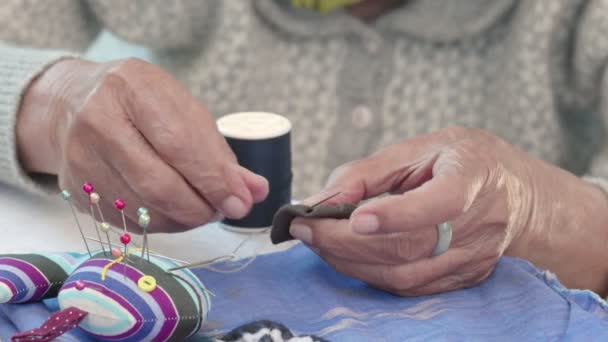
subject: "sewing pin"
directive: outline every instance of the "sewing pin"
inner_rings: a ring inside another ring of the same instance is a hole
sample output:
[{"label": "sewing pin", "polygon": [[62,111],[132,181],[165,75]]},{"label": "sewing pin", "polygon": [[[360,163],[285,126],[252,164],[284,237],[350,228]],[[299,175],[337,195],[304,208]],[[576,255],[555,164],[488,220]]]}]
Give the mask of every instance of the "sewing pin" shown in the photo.
[{"label": "sewing pin", "polygon": [[100,226],[101,231],[105,233],[106,239],[110,250],[112,249],[111,244],[111,240],[109,234],[111,227],[105,220],[103,213],[99,204],[100,198],[99,194],[92,192],[90,196],[91,203],[95,205],[101,221]]},{"label": "sewing pin", "polygon": [[[110,250],[118,249],[120,253],[119,254],[120,257],[122,254],[122,246],[116,243],[112,243],[110,247],[112,249]],[[91,236],[86,236],[85,234],[85,238],[88,240],[96,242],[100,242],[101,240]],[[114,254],[112,251],[112,255]]]},{"label": "sewing pin", "polygon": [[228,255],[225,255],[217,257],[207,260],[193,263],[189,263],[185,265],[173,267],[166,270],[171,272],[183,269],[197,268],[215,263],[221,261],[227,261],[232,260],[236,258],[236,256],[232,254]]},{"label": "sewing pin", "polygon": [[326,197],[323,199],[310,206],[312,208],[313,208],[335,197],[341,194],[342,193],[338,191],[327,197]]},{"label": "sewing pin", "polygon": [[147,249],[147,259],[149,262],[149,250],[147,232],[150,221],[150,219],[149,212],[147,208],[142,207],[138,209],[138,224],[143,230],[143,246],[141,256],[142,261],[144,259],[144,255],[145,254]]},{"label": "sewing pin", "polygon": [[82,228],[77,217],[72,201],[72,197],[70,192],[64,189],[61,193],[62,198],[69,204],[73,216],[79,229],[81,236],[85,245],[87,251],[90,257],[92,257],[92,255],[86,239]]},{"label": "sewing pin", "polygon": [[126,203],[121,199],[117,199],[114,203],[115,208],[120,211],[123,223],[124,233],[121,235],[120,240],[124,245],[124,258],[125,264],[123,270],[123,275],[126,279],[126,269],[128,262],[128,253],[127,246],[131,241],[131,237],[127,229],[126,221],[124,213],[124,208],[126,207]]},{"label": "sewing pin", "polygon": [[[225,255],[219,256],[212,259],[205,260],[193,263],[181,262],[185,264],[183,265],[174,267],[167,270],[173,272],[174,271],[184,269],[203,267],[204,266],[213,264],[222,261],[228,261],[232,260],[237,259],[237,254],[242,247],[252,238],[250,236],[239,243],[232,253]],[[170,258],[166,258],[168,259],[179,262],[179,260],[172,259]]]},{"label": "sewing pin", "polygon": [[[190,264],[190,262],[174,258],[169,257],[164,255],[151,252],[148,251],[148,254],[156,257],[175,262],[183,265],[188,264]],[[115,248],[112,248],[112,254],[114,257],[118,257],[122,256],[122,252],[121,249],[118,244],[112,243],[111,245]],[[92,241],[99,242],[101,241],[95,238],[89,236],[85,236],[86,239]],[[230,254],[230,255],[222,257],[223,258],[227,257],[232,258],[233,258],[232,254]]]},{"label": "sewing pin", "polygon": [[85,183],[83,186],[83,191],[88,194],[89,198],[89,204],[91,216],[96,233],[100,241],[100,245],[103,252],[104,256],[108,256],[107,255],[103,242],[101,242],[101,236],[98,224],[97,223],[96,216],[94,210],[94,206],[93,208],[94,203],[98,203],[100,199],[99,195],[92,190],[94,190],[93,185],[89,183]]}]

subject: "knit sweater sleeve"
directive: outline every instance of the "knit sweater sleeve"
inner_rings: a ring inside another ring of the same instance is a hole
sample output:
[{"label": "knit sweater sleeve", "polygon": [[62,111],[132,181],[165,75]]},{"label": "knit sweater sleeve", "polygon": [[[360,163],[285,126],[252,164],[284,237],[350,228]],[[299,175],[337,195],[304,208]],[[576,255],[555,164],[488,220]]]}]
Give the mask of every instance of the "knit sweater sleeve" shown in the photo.
[{"label": "knit sweater sleeve", "polygon": [[587,173],[583,179],[603,189],[608,196],[608,68],[608,1],[591,0],[581,13],[574,41],[574,48],[572,64],[575,85],[576,89],[573,93],[592,97],[593,108],[589,108],[588,112],[594,112],[597,119],[596,128],[602,131],[602,140],[594,143],[596,152]]},{"label": "knit sweater sleeve", "polygon": [[21,166],[17,151],[15,128],[17,120],[17,115],[22,97],[29,84],[42,72],[51,65],[61,59],[71,57],[72,54],[61,51],[39,50],[13,47],[0,43],[0,182],[7,183],[31,192],[42,194],[55,192],[57,188],[57,177],[43,176],[38,176],[26,173]]},{"label": "knit sweater sleeve", "polygon": [[45,177],[26,173],[19,162],[15,131],[17,120],[17,116],[22,98],[29,84],[39,75],[56,62],[64,58],[72,57],[76,54],[82,52],[89,46],[100,30],[99,22],[92,14],[84,0],[31,1],[13,0],[5,0],[0,7],[0,182],[10,184],[38,194],[53,192],[58,189],[56,177]]}]

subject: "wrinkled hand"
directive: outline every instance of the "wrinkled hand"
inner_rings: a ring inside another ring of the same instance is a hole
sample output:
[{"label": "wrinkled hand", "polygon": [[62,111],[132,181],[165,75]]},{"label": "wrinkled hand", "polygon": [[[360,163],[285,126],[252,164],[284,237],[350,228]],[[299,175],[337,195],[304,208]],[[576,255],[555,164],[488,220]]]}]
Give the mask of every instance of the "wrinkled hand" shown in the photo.
[{"label": "wrinkled hand", "polygon": [[[473,286],[489,276],[499,258],[514,241],[527,234],[528,226],[540,226],[546,218],[530,209],[538,204],[537,192],[531,174],[543,174],[549,166],[520,151],[496,137],[480,130],[457,128],[450,128],[388,147],[365,159],[350,163],[336,170],[331,177],[324,193],[340,191],[342,195],[332,198],[329,203],[346,202],[356,204],[363,200],[378,197],[360,205],[349,220],[293,220],[290,232],[312,248],[329,264],[338,271],[395,294],[407,296],[436,293]],[[430,256],[437,243],[436,225],[448,221],[454,229],[450,247],[444,254],[434,257]]]},{"label": "wrinkled hand", "polygon": [[77,206],[82,209],[89,207],[88,199],[81,189],[83,182],[92,182],[101,196],[101,202],[106,218],[115,225],[121,223],[118,213],[112,206],[113,200],[120,198],[126,200],[130,227],[135,227],[137,207],[144,206],[150,209],[152,217],[149,231],[179,231],[206,223],[220,215],[232,218],[245,216],[252,204],[261,200],[267,195],[268,185],[265,179],[238,166],[234,155],[217,129],[214,118],[173,78],[157,67],[137,59],[130,59],[102,64],[72,59],[59,62],[46,71],[28,88],[18,116],[17,137],[20,158],[27,171],[58,175],[61,187],[72,192]]}]

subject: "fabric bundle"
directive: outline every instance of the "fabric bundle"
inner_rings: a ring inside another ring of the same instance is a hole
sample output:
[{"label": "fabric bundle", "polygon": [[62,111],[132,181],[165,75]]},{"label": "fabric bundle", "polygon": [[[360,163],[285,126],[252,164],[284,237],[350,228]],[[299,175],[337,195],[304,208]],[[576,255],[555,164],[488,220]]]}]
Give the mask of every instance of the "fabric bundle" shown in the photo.
[{"label": "fabric bundle", "polygon": [[[600,297],[589,291],[565,289],[551,273],[542,271],[522,260],[503,257],[490,277],[480,285],[467,289],[428,296],[401,298],[372,288],[356,280],[337,273],[304,246],[298,245],[286,251],[260,256],[246,268],[236,273],[219,273],[199,268],[191,273],[213,293],[213,310],[208,311],[198,334],[188,337],[185,341],[263,341],[267,342],[376,341],[431,341],[438,340],[461,341],[573,341],[608,341],[608,305]],[[11,334],[38,326],[61,308],[62,289],[58,298],[36,303],[0,305],[0,339],[9,340]],[[65,286],[77,298],[76,281],[88,282],[81,294],[82,307],[100,303],[111,303],[102,292],[93,287],[104,283],[98,278],[92,277],[107,260],[97,258],[75,268]],[[84,332],[91,327],[85,318],[80,327],[63,336],[66,341],[93,341],[93,335]],[[118,263],[110,268],[106,277],[124,285],[123,266]],[[133,301],[128,302],[141,313],[149,314],[158,303]],[[190,309],[176,305],[178,310],[193,310],[196,304],[196,296],[182,292],[180,300],[191,300]],[[97,309],[127,315],[128,310],[115,304]],[[142,274],[153,274],[154,266],[164,270],[165,265],[147,266],[151,269],[140,269],[136,260],[132,265]],[[160,332],[163,325],[142,323],[140,327]],[[169,293],[178,294],[159,277],[159,283]],[[125,332],[129,325],[125,324],[120,330],[117,324],[112,333]],[[138,276],[130,271],[127,276],[131,283]],[[179,282],[182,291],[188,291],[189,286]],[[129,341],[135,341],[136,334],[132,334]],[[183,329],[193,331],[193,325]],[[146,297],[138,292],[137,297]]]}]

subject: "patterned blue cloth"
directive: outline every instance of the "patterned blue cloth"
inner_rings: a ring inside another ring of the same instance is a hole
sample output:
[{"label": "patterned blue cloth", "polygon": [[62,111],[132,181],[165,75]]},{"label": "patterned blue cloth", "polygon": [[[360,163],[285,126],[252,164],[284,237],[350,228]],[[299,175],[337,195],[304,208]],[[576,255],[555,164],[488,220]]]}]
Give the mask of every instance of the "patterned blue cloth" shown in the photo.
[{"label": "patterned blue cloth", "polygon": [[[550,273],[540,271],[528,263],[514,258],[503,257],[491,277],[479,286],[470,289],[416,298],[401,298],[370,288],[362,283],[337,273],[306,248],[300,245],[284,252],[261,256],[241,272],[227,274],[198,269],[197,274],[215,295],[205,332],[214,334],[228,331],[238,326],[255,320],[268,319],[283,323],[296,334],[315,334],[333,341],[555,341],[608,341],[608,305],[592,292],[565,289]],[[39,304],[0,306],[0,340],[8,340],[10,334],[25,327],[32,327],[47,318],[50,313]],[[83,336],[75,332],[78,341],[85,341]],[[54,301],[48,301],[46,307],[54,308]]]},{"label": "patterned blue cloth", "polygon": [[551,274],[540,271],[528,263],[514,258],[503,257],[491,277],[480,285],[471,289],[415,298],[400,298],[371,288],[360,282],[337,273],[304,246],[297,246],[285,252],[261,257],[242,272],[231,274],[221,274],[204,271],[197,272],[209,289],[216,294],[209,320],[211,326],[226,330],[253,320],[270,319],[284,324],[296,333],[319,335],[332,341],[575,341],[608,341],[608,305],[593,292],[566,290]]}]

